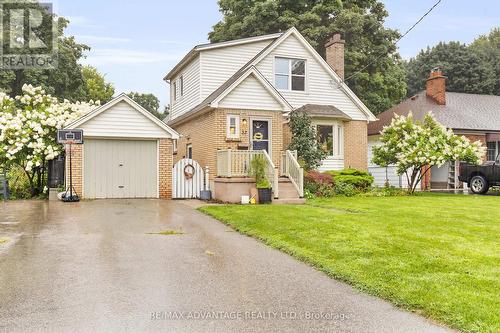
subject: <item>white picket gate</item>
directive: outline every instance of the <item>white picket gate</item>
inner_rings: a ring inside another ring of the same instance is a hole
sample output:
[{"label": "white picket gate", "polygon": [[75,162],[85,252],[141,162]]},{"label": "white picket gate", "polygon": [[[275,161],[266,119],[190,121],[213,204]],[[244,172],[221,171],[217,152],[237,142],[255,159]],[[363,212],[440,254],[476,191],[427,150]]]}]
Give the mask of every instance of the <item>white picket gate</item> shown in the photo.
[{"label": "white picket gate", "polygon": [[199,165],[200,164],[192,159],[183,158],[174,165],[172,178],[173,184],[173,199],[190,198],[199,198],[200,192],[204,187],[204,173],[203,168]]}]

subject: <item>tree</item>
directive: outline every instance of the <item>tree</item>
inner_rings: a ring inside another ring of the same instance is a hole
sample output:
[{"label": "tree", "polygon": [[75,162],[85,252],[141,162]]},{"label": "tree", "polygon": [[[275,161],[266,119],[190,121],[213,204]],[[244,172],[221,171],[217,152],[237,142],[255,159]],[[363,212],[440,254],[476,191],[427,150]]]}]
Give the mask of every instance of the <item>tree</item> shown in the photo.
[{"label": "tree", "polygon": [[[83,66],[78,62],[90,48],[86,45],[77,43],[74,37],[70,37],[64,36],[64,31],[67,26],[69,21],[62,17],[57,17],[53,14],[49,13],[41,7],[39,7],[43,13],[43,21],[54,21],[57,26],[57,68],[53,69],[4,69],[0,70],[0,90],[12,96],[21,95],[23,85],[28,84],[32,84],[36,86],[40,86],[48,93],[60,99],[67,99],[71,101],[81,100],[79,94],[82,90],[81,87],[84,83],[81,71]],[[45,36],[54,33],[49,24],[42,24],[41,28],[39,33]],[[27,7],[35,5],[31,2],[26,2]]]},{"label": "tree", "polygon": [[104,75],[100,74],[97,69],[91,66],[86,66],[82,68],[82,73],[84,84],[82,87],[83,91],[82,93],[81,91],[82,101],[100,101],[101,105],[105,103],[112,99],[115,91],[114,87],[111,83],[107,83],[105,80]]},{"label": "tree", "polygon": [[385,127],[381,133],[381,139],[382,145],[373,148],[373,163],[385,167],[396,164],[398,175],[406,174],[409,192],[413,194],[417,185],[432,166],[442,166],[445,162],[459,160],[478,164],[486,151],[479,140],[472,144],[466,137],[454,135],[452,129],[447,129],[436,121],[431,113],[426,115],[422,122],[414,122],[411,112],[408,117],[396,115],[389,126]]},{"label": "tree", "polygon": [[500,28],[495,28],[487,35],[483,35],[477,38],[470,46],[473,51],[478,53],[481,59],[490,63],[494,70],[496,79],[494,91],[493,93],[496,95],[500,95]]},{"label": "tree", "polygon": [[67,101],[62,102],[48,94],[40,87],[34,87],[30,85],[23,85],[22,90],[23,94],[12,98],[0,92],[0,107],[3,111],[0,115],[0,166],[4,167],[13,164],[18,165],[24,169],[29,182],[32,196],[40,194],[43,190],[45,183],[46,161],[53,159],[61,153],[63,147],[56,142],[56,130],[63,128],[74,120],[84,115],[98,105],[91,103],[71,103]]},{"label": "tree", "polygon": [[302,160],[305,166],[306,170],[312,170],[319,166],[321,162],[325,157],[326,154],[316,139],[316,132],[312,125],[310,117],[306,113],[299,111],[293,111],[290,115],[290,120],[289,124],[292,135],[292,141],[288,149],[293,150],[297,150],[298,159]]},{"label": "tree", "polygon": [[434,47],[423,50],[415,57],[410,59],[405,65],[406,71],[408,90],[408,96],[412,96],[420,91],[425,89],[425,83],[430,71],[435,67],[439,67],[448,78],[446,86],[448,92],[456,92],[482,94],[495,94],[500,95],[500,29],[495,30],[488,37],[484,36],[476,40],[472,45],[468,45],[458,42],[440,43]]},{"label": "tree", "polygon": [[270,0],[219,0],[218,4],[223,17],[213,28],[209,35],[210,42],[215,42],[279,32],[295,26],[321,55],[325,54],[325,43],[334,32],[341,32],[346,42],[345,67],[345,78],[349,77],[368,65],[362,72],[350,78],[346,83],[376,115],[403,99],[406,93],[405,75],[395,43],[399,35],[397,31],[383,27],[384,21],[388,14],[383,4],[376,0]]},{"label": "tree", "polygon": [[131,92],[127,95],[140,105],[159,119],[162,120],[165,116],[165,114],[158,111],[160,104],[160,102],[158,98],[154,95],[149,93],[150,94],[134,92]]}]

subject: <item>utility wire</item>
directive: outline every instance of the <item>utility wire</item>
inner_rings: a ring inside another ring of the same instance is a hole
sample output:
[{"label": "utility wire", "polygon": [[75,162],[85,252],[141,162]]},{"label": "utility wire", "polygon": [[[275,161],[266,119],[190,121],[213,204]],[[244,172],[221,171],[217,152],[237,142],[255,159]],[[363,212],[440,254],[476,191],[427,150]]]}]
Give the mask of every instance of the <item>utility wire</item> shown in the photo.
[{"label": "utility wire", "polygon": [[[394,44],[396,44],[403,38],[411,31],[428,15],[442,2],[442,0],[438,0],[421,18],[417,21],[402,35],[396,40]],[[340,82],[339,85],[348,81],[352,78],[357,75],[376,62],[381,58],[386,55],[388,54],[386,53],[382,53],[372,61],[366,65],[361,69],[357,71],[345,79]]]}]

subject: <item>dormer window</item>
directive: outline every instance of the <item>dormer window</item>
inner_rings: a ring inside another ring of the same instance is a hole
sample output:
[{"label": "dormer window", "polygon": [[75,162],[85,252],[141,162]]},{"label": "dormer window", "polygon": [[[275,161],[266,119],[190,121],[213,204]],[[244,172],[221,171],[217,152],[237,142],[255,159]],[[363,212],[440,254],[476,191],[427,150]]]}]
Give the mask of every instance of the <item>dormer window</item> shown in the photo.
[{"label": "dormer window", "polygon": [[306,60],[279,57],[275,57],[275,86],[278,90],[299,91],[305,91]]}]

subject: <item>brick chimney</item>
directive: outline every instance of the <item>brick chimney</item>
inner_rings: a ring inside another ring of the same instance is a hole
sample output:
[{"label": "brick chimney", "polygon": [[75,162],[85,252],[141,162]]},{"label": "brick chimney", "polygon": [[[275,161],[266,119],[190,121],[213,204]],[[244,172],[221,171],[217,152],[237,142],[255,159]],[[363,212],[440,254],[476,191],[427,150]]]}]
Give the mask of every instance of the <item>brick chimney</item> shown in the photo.
[{"label": "brick chimney", "polygon": [[338,32],[329,39],[325,45],[326,51],[326,61],[339,76],[343,81],[344,77],[344,47],[345,41],[341,39],[341,36]]},{"label": "brick chimney", "polygon": [[446,78],[442,72],[439,68],[434,68],[430,73],[429,77],[426,81],[426,95],[434,100],[437,104],[442,105],[446,105],[446,83],[445,85]]}]

